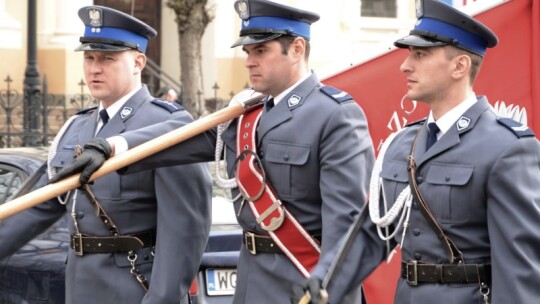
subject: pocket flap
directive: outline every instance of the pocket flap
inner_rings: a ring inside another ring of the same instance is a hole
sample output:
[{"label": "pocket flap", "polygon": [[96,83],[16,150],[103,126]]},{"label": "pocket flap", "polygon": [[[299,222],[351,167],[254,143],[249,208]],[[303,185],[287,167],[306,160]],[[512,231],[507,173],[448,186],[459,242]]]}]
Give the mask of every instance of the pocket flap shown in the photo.
[{"label": "pocket flap", "polygon": [[64,150],[60,151],[57,151],[50,163],[52,167],[61,168],[67,165],[72,163],[74,158],[75,152],[74,150]]},{"label": "pocket flap", "polygon": [[277,163],[293,165],[303,165],[307,162],[310,152],[310,147],[306,145],[300,145],[296,144],[284,143],[269,142],[267,148],[265,152],[265,157],[267,161]]},{"label": "pocket flap", "polygon": [[474,167],[470,165],[456,164],[437,164],[433,163],[430,167],[426,178],[427,182],[434,184],[447,185],[465,185],[470,179],[474,171]]},{"label": "pocket flap", "polygon": [[406,162],[392,161],[388,161],[384,163],[380,176],[385,179],[390,180],[401,182],[408,182],[408,175],[407,164]]}]

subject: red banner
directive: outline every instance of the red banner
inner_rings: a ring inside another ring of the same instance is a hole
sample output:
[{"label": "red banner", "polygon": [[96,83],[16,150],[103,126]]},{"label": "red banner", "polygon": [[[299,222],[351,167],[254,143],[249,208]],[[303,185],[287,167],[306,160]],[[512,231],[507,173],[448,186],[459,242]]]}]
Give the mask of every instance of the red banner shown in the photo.
[{"label": "red banner", "polygon": [[[507,110],[526,111],[528,124],[539,138],[540,131],[540,0],[513,0],[475,16],[499,36],[499,45],[488,51],[474,88],[476,95],[486,95],[491,104],[500,108],[503,103]],[[407,55],[408,50],[395,50],[369,61],[327,78],[323,82],[349,92],[362,107],[366,113],[372,138],[376,149],[389,134],[401,128],[408,123],[426,116],[428,110],[425,105],[403,98],[406,88],[406,79],[399,68]],[[368,304],[381,304],[392,303],[399,273],[400,254],[393,257],[390,264],[383,263],[364,283]]]}]

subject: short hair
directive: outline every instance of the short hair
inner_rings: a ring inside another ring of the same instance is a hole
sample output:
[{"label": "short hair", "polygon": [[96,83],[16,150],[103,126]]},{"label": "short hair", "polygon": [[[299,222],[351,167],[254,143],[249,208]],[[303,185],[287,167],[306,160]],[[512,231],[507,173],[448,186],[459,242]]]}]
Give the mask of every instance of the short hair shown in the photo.
[{"label": "short hair", "polygon": [[306,44],[305,52],[305,56],[304,57],[306,61],[309,59],[310,49],[310,41],[298,36],[288,35],[283,35],[275,39],[277,41],[281,44],[283,54],[286,55],[289,47],[292,43],[297,37],[305,40]]},{"label": "short hair", "polygon": [[469,77],[470,75],[470,84],[472,85],[476,78],[481,67],[483,61],[483,57],[479,55],[457,47],[448,44],[445,48],[446,54],[448,59],[452,59],[460,55],[464,55],[468,56],[471,60],[471,67]]}]

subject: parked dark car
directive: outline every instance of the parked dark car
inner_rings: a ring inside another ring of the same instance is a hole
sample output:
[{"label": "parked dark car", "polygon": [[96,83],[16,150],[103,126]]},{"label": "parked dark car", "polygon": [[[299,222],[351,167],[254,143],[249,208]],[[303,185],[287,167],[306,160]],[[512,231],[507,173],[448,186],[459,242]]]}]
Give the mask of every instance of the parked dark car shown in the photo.
[{"label": "parked dark car", "polygon": [[[50,229],[27,244],[10,257],[0,260],[0,303],[4,304],[39,303],[63,304],[65,300],[65,268],[66,256],[69,246],[69,234],[67,230],[68,218],[66,216],[53,225]],[[219,189],[216,189],[212,205],[212,226],[210,236],[197,277],[194,281],[190,290],[191,299],[194,304],[212,304],[231,303],[236,281],[236,269],[242,237],[242,232],[236,221],[232,205],[221,195]],[[43,164],[46,159],[48,150],[44,148],[7,148],[0,150],[0,205],[14,197],[27,193],[37,181],[42,174],[46,174]]]}]

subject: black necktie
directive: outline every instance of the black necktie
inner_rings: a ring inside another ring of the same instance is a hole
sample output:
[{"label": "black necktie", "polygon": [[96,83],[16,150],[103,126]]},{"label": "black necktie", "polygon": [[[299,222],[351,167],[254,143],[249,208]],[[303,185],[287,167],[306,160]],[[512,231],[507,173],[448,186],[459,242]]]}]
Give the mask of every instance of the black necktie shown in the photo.
[{"label": "black necktie", "polygon": [[266,103],[267,112],[268,111],[270,111],[274,106],[274,98],[270,98]]},{"label": "black necktie", "polygon": [[427,151],[437,140],[437,134],[440,130],[436,123],[434,122],[428,124],[428,131],[429,129],[428,135],[426,149]]},{"label": "black necktie", "polygon": [[103,123],[102,127],[109,121],[109,117],[107,111],[104,109],[103,109],[99,111],[99,115]]}]

